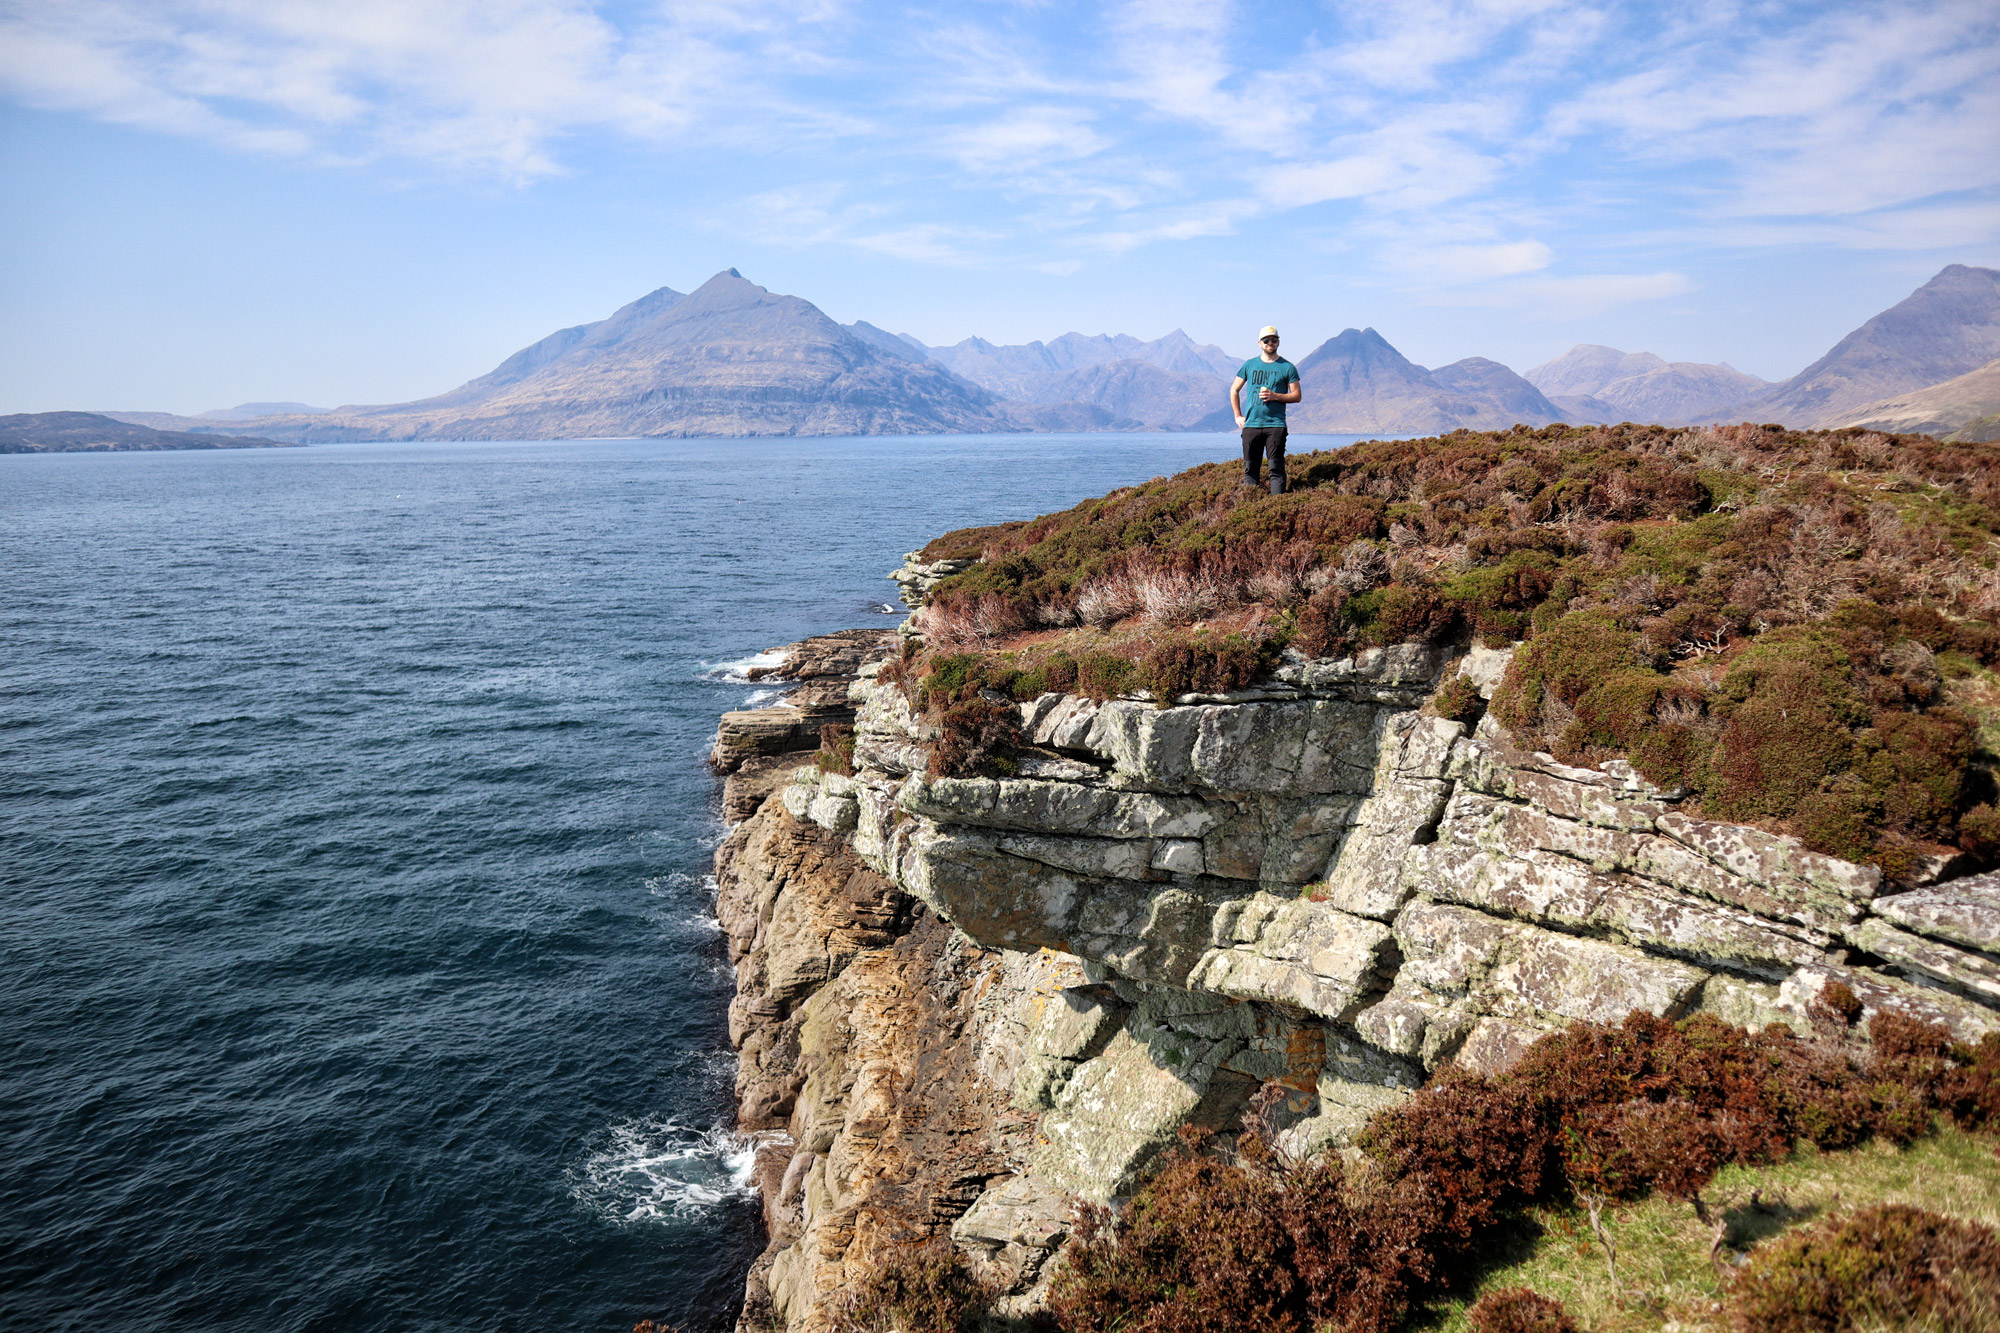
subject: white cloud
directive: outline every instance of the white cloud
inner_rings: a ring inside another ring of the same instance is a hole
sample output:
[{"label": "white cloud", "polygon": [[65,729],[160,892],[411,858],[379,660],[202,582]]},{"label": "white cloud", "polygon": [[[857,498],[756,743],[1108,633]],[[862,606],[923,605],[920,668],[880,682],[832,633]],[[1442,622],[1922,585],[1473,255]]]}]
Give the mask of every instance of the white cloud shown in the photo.
[{"label": "white cloud", "polygon": [[1405,253],[1401,267],[1406,271],[1421,274],[1445,283],[1465,283],[1538,272],[1551,266],[1554,256],[1550,247],[1540,241],[1530,240],[1478,245],[1436,245]]},{"label": "white cloud", "polygon": [[1538,316],[1568,318],[1594,314],[1617,306],[1669,298],[1691,291],[1694,285],[1685,275],[1673,271],[1647,274],[1606,274],[1571,276],[1542,275],[1512,279],[1470,288],[1454,288],[1448,293],[1433,293],[1433,299],[1448,300],[1451,304],[1534,311]]},{"label": "white cloud", "polygon": [[[171,0],[74,0],[60,5],[15,0],[0,7],[0,88],[29,104],[269,151],[363,157],[392,154],[525,179],[559,170],[550,145],[564,135],[593,129],[651,138],[685,129],[730,99],[755,94],[772,73],[811,60],[799,31],[833,12],[817,3],[750,11],[727,5],[678,5],[661,21],[624,32],[579,0]],[[774,90],[761,104],[766,115],[785,104]]]},{"label": "white cloud", "polygon": [[[1791,236],[1855,247],[1946,247],[1994,237],[2000,185],[2000,14],[1988,0],[1856,0],[1785,9],[1739,0],[1666,8],[1616,0],[1352,0],[1332,10],[1270,10],[1212,0],[1108,0],[1100,6],[959,6],[939,15],[856,0],[689,1],[629,12],[568,0],[0,0],[0,90],[19,101],[261,152],[348,162],[398,158],[525,183],[570,169],[596,137],[743,154],[757,233],[788,244],[853,246],[924,262],[1054,267],[1236,231],[1255,217],[1295,213],[1303,230],[1338,227],[1357,264],[1408,290],[1482,283],[1565,301],[1638,300],[1675,277],[1660,258],[1616,250],[1676,243],[1757,246]],[[1585,267],[1639,270],[1627,277],[1580,276]]]},{"label": "white cloud", "polygon": [[1089,113],[1075,108],[1033,105],[1014,109],[996,118],[943,135],[943,144],[963,169],[980,172],[1017,171],[1090,156],[1109,146],[1111,141],[1094,130]]}]

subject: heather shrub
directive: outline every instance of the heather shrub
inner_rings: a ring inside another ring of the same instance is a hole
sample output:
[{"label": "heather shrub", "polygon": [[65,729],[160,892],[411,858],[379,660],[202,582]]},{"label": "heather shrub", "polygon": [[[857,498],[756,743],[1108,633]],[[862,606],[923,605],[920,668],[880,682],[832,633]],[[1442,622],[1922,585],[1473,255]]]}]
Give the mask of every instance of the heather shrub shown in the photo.
[{"label": "heather shrub", "polygon": [[[980,560],[932,591],[921,620],[930,654],[1000,656],[1033,646],[1002,694],[1071,688],[1100,697],[1236,671],[1161,639],[1199,621],[1258,643],[1263,670],[1287,647],[1320,658],[1398,642],[1524,644],[1491,709],[1521,742],[1583,765],[1622,756],[1660,786],[1689,789],[1704,813],[1795,834],[1816,850],[1876,863],[1895,882],[1949,846],[2000,864],[2000,691],[1981,666],[1999,660],[2000,445],[1750,425],[1691,430],[1629,425],[1455,433],[1423,440],[1373,441],[1291,460],[1292,491],[1276,498],[1250,492],[1220,463],[1149,481],[1035,520],[949,534],[925,553]],[[1058,649],[1077,664],[1075,684],[1036,671]],[[900,674],[915,691],[921,667]]]},{"label": "heather shrub", "polygon": [[1021,741],[1018,715],[1011,706],[977,696],[944,706],[936,715],[940,733],[932,747],[928,767],[931,776],[969,775],[1010,776],[1019,770],[1013,755]]},{"label": "heather shrub", "polygon": [[838,1333],[960,1333],[990,1306],[990,1296],[971,1275],[954,1246],[946,1241],[907,1251],[879,1267],[852,1292],[833,1322]]},{"label": "heather shrub", "polygon": [[1051,1306],[1064,1329],[1109,1333],[1113,1330],[1157,1330],[1161,1333],[1290,1333],[1303,1328],[1291,1252],[1277,1185],[1268,1177],[1183,1152],[1170,1161],[1112,1227],[1101,1215],[1088,1218],[1051,1289]]},{"label": "heather shrub", "polygon": [[[1878,1136],[1900,1142],[1925,1132],[1940,1109],[1970,1129],[1992,1125],[2000,1111],[2000,1034],[1972,1048],[1952,1042],[1941,1029],[1884,1013],[1872,1020],[1867,1055],[1800,1039],[1780,1026],[1754,1034],[1703,1015],[1676,1023],[1637,1011],[1617,1026],[1581,1024],[1538,1041],[1507,1074],[1487,1078],[1447,1069],[1410,1099],[1372,1119],[1357,1141],[1365,1157],[1357,1169],[1332,1156],[1285,1170],[1249,1135],[1238,1166],[1182,1152],[1116,1218],[1098,1209],[1078,1235],[1055,1282],[1053,1305],[1064,1329],[1202,1330],[1339,1328],[1347,1333],[1389,1333],[1414,1302],[1432,1294],[1529,1205],[1563,1205],[1577,1198],[1638,1199],[1657,1192],[1704,1208],[1700,1194],[1723,1164],[1760,1165],[1780,1159],[1798,1139],[1841,1148]],[[1490,1318],[1537,1318],[1550,1312],[1495,1296]]]},{"label": "heather shrub", "polygon": [[1461,672],[1452,672],[1433,697],[1433,704],[1439,716],[1450,720],[1471,723],[1484,711],[1485,703],[1471,679]]},{"label": "heather shrub", "polygon": [[[1458,618],[1458,607],[1433,589],[1422,585],[1391,584],[1376,594],[1364,594],[1378,599],[1371,609],[1373,614],[1362,630],[1371,641],[1383,644],[1410,642],[1434,643],[1450,638]],[[1358,596],[1349,605],[1360,603]]]},{"label": "heather shrub", "polygon": [[1269,667],[1267,646],[1238,633],[1213,634],[1199,630],[1190,634],[1172,634],[1159,637],[1139,660],[1137,676],[1162,704],[1188,693],[1227,693],[1245,688]]},{"label": "heather shrub", "polygon": [[1837,1333],[1864,1328],[1915,1327],[1938,1333],[1985,1333],[2000,1326],[2000,1241],[1991,1229],[1901,1205],[1871,1207],[1797,1231],[1755,1251],[1731,1302],[1736,1325],[1747,1333]]},{"label": "heather shrub", "polygon": [[1350,594],[1346,589],[1336,585],[1314,593],[1297,615],[1292,643],[1303,652],[1312,657],[1333,657],[1342,655],[1352,644],[1343,608]]},{"label": "heather shrub", "polygon": [[1466,1312],[1473,1333],[1578,1333],[1578,1326],[1565,1312],[1560,1303],[1524,1288],[1512,1288],[1485,1294]]},{"label": "heather shrub", "polygon": [[845,724],[827,724],[821,728],[821,745],[814,757],[817,770],[823,774],[853,775],[854,769],[855,738],[853,727]]}]

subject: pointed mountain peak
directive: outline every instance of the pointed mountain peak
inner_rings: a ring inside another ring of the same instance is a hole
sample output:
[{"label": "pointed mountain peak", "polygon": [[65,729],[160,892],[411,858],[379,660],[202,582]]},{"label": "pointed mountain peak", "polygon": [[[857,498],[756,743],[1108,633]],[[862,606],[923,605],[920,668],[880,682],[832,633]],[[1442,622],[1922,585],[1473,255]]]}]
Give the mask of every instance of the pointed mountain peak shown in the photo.
[{"label": "pointed mountain peak", "polygon": [[1329,359],[1400,363],[1416,368],[1374,328],[1357,329],[1350,327],[1312,351],[1308,359],[1316,361]]},{"label": "pointed mountain peak", "polygon": [[747,292],[768,293],[766,289],[748,280],[735,268],[731,267],[718,272],[698,287],[690,296],[696,296],[704,294],[713,295],[719,292]]}]

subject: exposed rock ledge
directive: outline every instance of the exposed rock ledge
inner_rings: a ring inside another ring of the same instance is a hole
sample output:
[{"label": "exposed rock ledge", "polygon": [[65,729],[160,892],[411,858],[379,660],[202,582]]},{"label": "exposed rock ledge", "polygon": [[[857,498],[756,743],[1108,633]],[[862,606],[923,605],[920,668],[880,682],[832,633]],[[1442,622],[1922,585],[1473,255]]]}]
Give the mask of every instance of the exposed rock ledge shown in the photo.
[{"label": "exposed rock ledge", "polygon": [[1278,1085],[1283,1147],[1296,1155],[1346,1143],[1362,1122],[1446,1063],[1502,1069],[1534,1038],[1576,1020],[1616,1021],[1635,1007],[1670,1016],[1705,1010],[1738,1024],[1805,1023],[1809,1004],[1831,981],[1845,982],[1865,1005],[1934,1020],[1967,1039],[2000,1026],[2000,875],[1981,875],[1881,897],[1878,873],[1757,830],[1696,819],[1620,763],[1585,771],[1513,747],[1489,719],[1470,730],[1423,707],[1445,673],[1464,671],[1489,696],[1506,656],[1481,650],[1457,659],[1408,645],[1339,661],[1291,661],[1271,686],[1233,697],[1154,704],[1048,695],[1020,708],[1038,753],[1011,779],[925,777],[926,728],[869,664],[854,683],[857,771],[851,778],[800,765],[717,852],[720,910],[740,972],[731,1021],[744,1128],[776,1131],[759,1162],[771,1243],[749,1277],[744,1328],[824,1329],[842,1293],[895,1251],[947,1233],[1019,1310],[1035,1303],[1074,1196],[1106,1201],[1130,1193],[1182,1123],[1231,1124],[1261,1086]]}]

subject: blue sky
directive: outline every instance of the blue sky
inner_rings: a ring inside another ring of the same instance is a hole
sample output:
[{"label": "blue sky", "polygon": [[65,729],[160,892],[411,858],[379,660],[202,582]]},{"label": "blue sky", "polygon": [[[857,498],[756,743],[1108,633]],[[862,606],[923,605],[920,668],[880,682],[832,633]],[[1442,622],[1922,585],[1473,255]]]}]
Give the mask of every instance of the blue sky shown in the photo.
[{"label": "blue sky", "polygon": [[1035,4],[601,4],[548,0],[0,0],[0,412],[82,407],[200,410],[252,399],[385,403],[446,390],[556,327],[592,320],[660,284],[687,290],[721,268],[929,342],[1047,338],[1071,329],[1156,336],[1176,327],[1244,354],[1257,325],[1279,323],[1295,356],[1348,326],[1373,326],[1423,365],[1483,354],[1523,370],[1583,340],[1785,377],[1950,261],[2000,266],[2000,9],[1989,0],[1879,4],[1685,3]]}]

